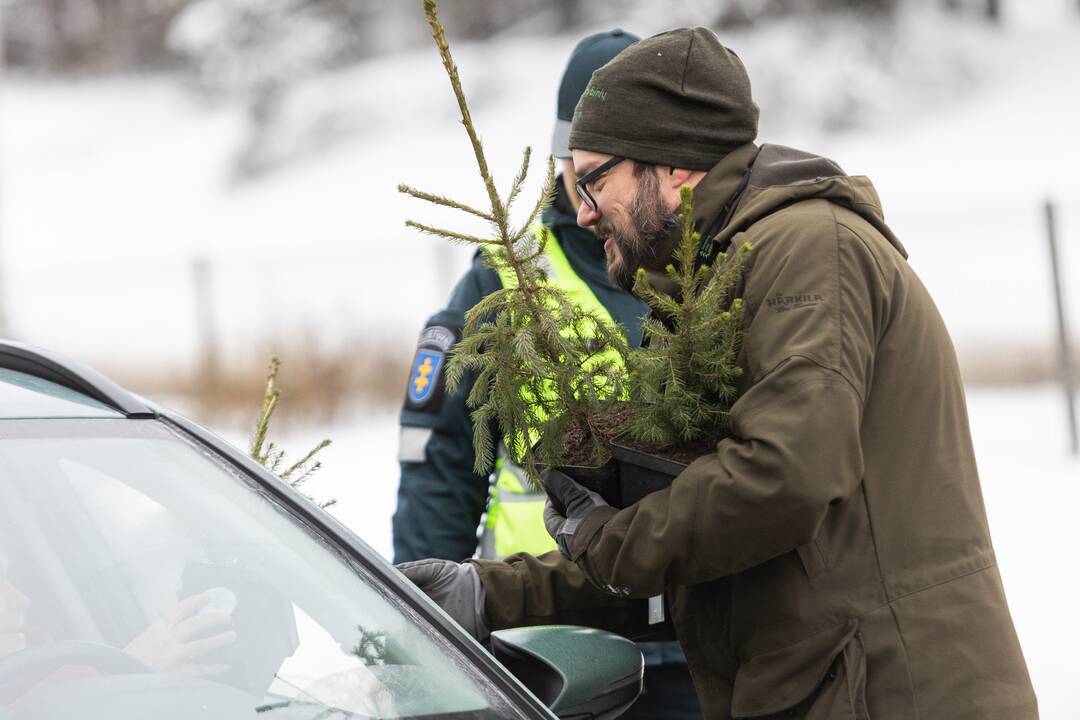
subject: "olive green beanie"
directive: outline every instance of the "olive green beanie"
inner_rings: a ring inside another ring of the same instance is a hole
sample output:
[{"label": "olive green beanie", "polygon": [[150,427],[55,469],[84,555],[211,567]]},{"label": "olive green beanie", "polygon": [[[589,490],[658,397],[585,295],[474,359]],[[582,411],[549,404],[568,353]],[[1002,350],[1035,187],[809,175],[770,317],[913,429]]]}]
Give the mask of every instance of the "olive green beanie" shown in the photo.
[{"label": "olive green beanie", "polygon": [[743,65],[735,53],[724,47],[712,31],[700,27],[681,28],[656,35],[626,48],[610,62],[595,71],[576,108],[569,140],[570,148],[621,156],[644,162],[694,170],[708,170],[735,148],[753,141],[757,134],[758,108],[752,99],[749,79]]}]

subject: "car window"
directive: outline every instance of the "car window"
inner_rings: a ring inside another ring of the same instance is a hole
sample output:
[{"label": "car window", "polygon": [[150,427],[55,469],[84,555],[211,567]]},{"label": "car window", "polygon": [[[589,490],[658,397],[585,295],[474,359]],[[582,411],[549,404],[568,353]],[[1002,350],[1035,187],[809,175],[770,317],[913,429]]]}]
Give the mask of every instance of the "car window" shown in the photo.
[{"label": "car window", "polygon": [[109,717],[183,717],[195,708],[217,708],[210,716],[287,718],[394,717],[499,718],[521,716],[490,681],[363,568],[275,504],[250,479],[165,424],[152,420],[24,420],[0,422],[0,614],[0,665],[0,703],[32,715],[59,716],[89,703]]},{"label": "car window", "polygon": [[88,396],[53,382],[28,374],[5,368],[0,368],[0,418],[53,417],[61,418],[78,417],[123,417],[117,411]]}]

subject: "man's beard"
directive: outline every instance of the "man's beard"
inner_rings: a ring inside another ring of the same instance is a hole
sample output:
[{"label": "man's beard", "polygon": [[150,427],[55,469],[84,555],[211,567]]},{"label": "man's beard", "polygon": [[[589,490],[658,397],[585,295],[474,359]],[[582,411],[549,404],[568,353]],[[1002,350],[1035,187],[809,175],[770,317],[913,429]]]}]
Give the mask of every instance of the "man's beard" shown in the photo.
[{"label": "man's beard", "polygon": [[655,257],[656,248],[672,229],[679,226],[678,213],[670,212],[665,206],[661,197],[659,179],[653,166],[640,175],[635,197],[627,207],[625,218],[619,223],[609,220],[600,220],[595,229],[600,237],[612,240],[614,246],[607,254],[608,276],[616,286],[628,292],[632,290],[637,269]]}]

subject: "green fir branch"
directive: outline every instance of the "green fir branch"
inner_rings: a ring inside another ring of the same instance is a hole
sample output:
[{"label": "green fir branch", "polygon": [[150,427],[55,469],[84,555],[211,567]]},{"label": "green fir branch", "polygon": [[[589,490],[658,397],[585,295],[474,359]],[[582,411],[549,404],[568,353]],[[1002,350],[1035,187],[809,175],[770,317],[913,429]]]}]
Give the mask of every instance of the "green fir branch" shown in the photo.
[{"label": "green fir branch", "polygon": [[522,163],[517,174],[514,179],[504,205],[508,208],[520,193],[527,178],[532,152],[531,147],[526,147],[523,152]]},{"label": "green fir branch", "polygon": [[474,215],[490,222],[494,222],[494,217],[489,213],[440,195],[429,193],[416,189],[404,184],[398,184],[398,191],[419,199],[428,201],[438,205],[460,210]]},{"label": "green fir branch", "polygon": [[407,220],[405,224],[424,233],[444,238],[453,242],[462,243],[481,244],[479,245],[489,244],[491,241],[479,237],[427,225],[409,220]]},{"label": "green fir branch", "polygon": [[675,261],[664,270],[677,289],[672,296],[652,286],[642,269],[635,278],[635,292],[650,305],[654,316],[642,322],[647,345],[631,354],[631,395],[635,411],[630,423],[630,432],[638,441],[659,447],[671,447],[715,436],[728,428],[730,404],[736,395],[736,383],[742,371],[736,362],[744,323],[742,299],[731,297],[739,282],[750,246],[746,243],[711,267],[694,268],[701,239],[693,229],[692,189],[683,186],[680,196],[681,237],[673,255]]},{"label": "green fir branch", "polygon": [[[273,442],[267,440],[271,419],[280,402],[281,392],[276,386],[276,382],[281,363],[276,356],[271,358],[262,402],[253,433],[249,453],[252,458],[294,488],[298,488],[321,467],[321,462],[313,459],[318,453],[331,444],[331,439],[324,439],[300,459],[285,470],[281,470],[286,453]],[[337,502],[332,498],[318,503],[321,508],[328,508]]]},{"label": "green fir branch", "polygon": [[555,164],[554,157],[549,155],[547,161],[547,169],[544,184],[544,190],[534,205],[526,220],[518,230],[518,237],[522,237],[527,233],[532,232],[534,227],[542,212],[553,203],[556,195],[555,172]]},{"label": "green fir branch", "polygon": [[480,139],[471,116],[463,90],[457,66],[453,59],[445,35],[445,30],[438,18],[437,4],[436,0],[423,0],[423,8],[444,67],[450,81],[461,115],[461,121],[467,132],[482,179],[487,190],[493,213],[500,223],[506,220],[506,208],[500,201],[493,178],[490,172]]},{"label": "green fir branch", "polygon": [[[570,422],[583,423],[618,398],[604,394],[607,388],[622,388],[627,346],[615,339],[618,330],[604,326],[604,320],[575,306],[560,288],[548,285],[544,259],[548,235],[537,228],[542,212],[554,200],[556,187],[555,160],[548,156],[542,189],[520,225],[511,227],[511,208],[522,192],[532,160],[532,149],[526,148],[505,200],[500,198],[466,100],[461,81],[434,0],[423,0],[423,9],[456,101],[491,208],[482,210],[402,184],[399,191],[436,205],[455,208],[489,221],[491,236],[486,238],[409,220],[407,225],[425,233],[482,248],[483,263],[501,276],[506,287],[482,300],[466,314],[462,340],[451,349],[446,366],[446,390],[456,392],[471,378],[473,383],[465,402],[473,414],[476,469],[484,473],[494,460],[493,425],[503,433],[511,455],[521,462],[534,480],[538,461],[559,465],[563,433]],[[597,345],[609,351],[606,355],[597,351]]]}]

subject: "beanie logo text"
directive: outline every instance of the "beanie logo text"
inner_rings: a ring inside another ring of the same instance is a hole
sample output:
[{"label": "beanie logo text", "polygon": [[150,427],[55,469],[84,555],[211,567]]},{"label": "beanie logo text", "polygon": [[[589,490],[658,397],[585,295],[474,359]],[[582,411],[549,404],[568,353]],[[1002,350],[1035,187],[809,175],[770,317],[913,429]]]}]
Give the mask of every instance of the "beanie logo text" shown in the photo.
[{"label": "beanie logo text", "polygon": [[601,101],[605,101],[607,96],[606,90],[590,85],[586,89],[581,97],[593,97],[597,98]]}]

